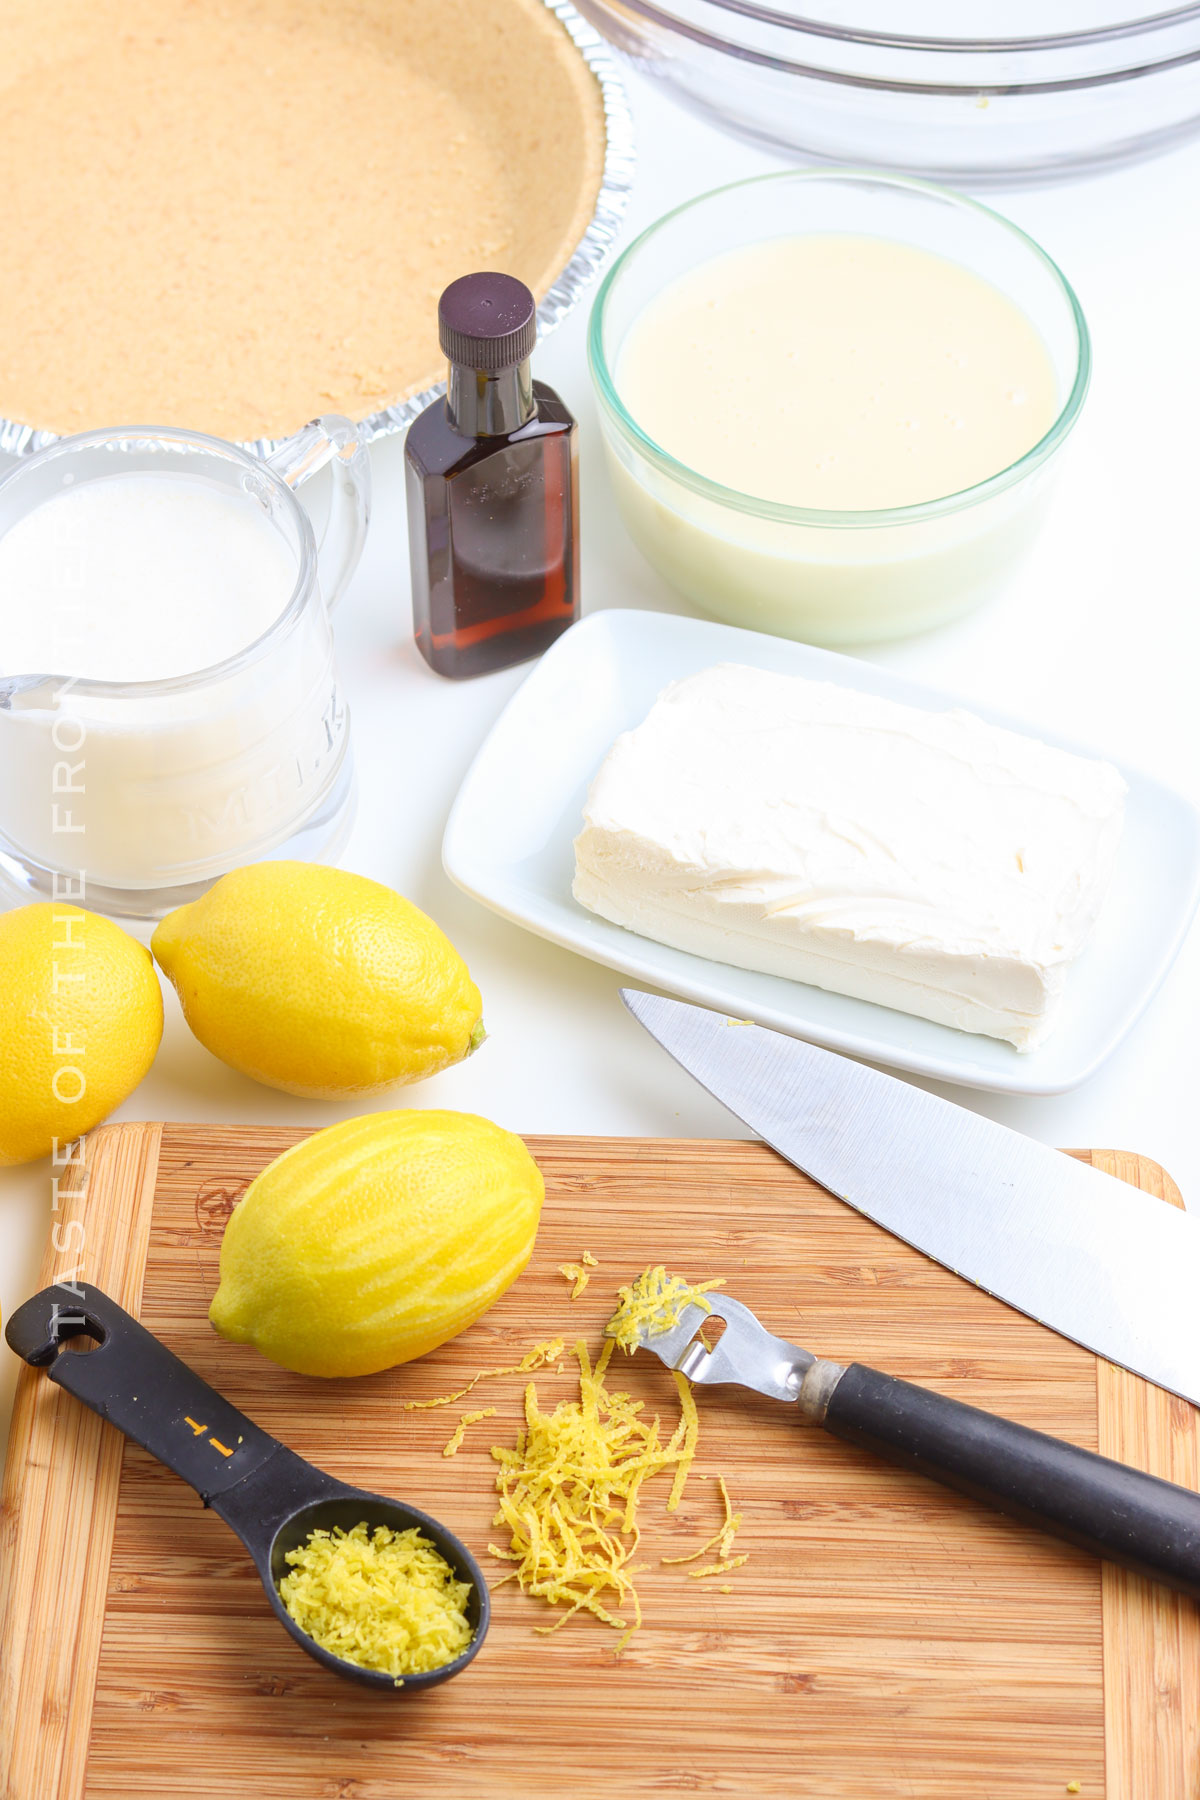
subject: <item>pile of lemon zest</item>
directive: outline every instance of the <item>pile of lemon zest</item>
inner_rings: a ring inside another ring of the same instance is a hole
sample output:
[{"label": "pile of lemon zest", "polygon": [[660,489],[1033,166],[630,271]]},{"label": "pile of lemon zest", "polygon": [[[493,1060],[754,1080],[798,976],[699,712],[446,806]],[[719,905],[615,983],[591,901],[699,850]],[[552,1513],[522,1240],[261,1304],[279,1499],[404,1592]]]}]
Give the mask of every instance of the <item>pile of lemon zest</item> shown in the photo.
[{"label": "pile of lemon zest", "polygon": [[573,1285],[570,1297],[572,1301],[580,1297],[588,1285],[590,1278],[590,1274],[588,1268],[579,1263],[565,1263],[559,1266],[559,1273]]},{"label": "pile of lemon zest", "polygon": [[517,1364],[479,1372],[462,1389],[431,1400],[410,1401],[403,1403],[402,1410],[419,1410],[435,1408],[450,1404],[466,1396],[482,1380],[530,1372],[552,1363],[559,1363],[566,1346],[563,1339],[557,1338],[537,1343]]},{"label": "pile of lemon zest", "polygon": [[600,1266],[598,1259],[589,1251],[585,1249],[582,1253],[581,1259],[584,1265],[590,1268],[595,1268]]},{"label": "pile of lemon zest", "polygon": [[315,1529],[304,1543],[285,1555],[290,1570],[279,1583],[279,1593],[290,1616],[312,1640],[343,1660],[396,1677],[440,1668],[461,1654],[470,1645],[474,1632],[465,1615],[472,1584],[460,1580],[432,1543],[416,1527],[398,1531],[361,1522],[348,1531]]},{"label": "pile of lemon zest", "polygon": [[686,1308],[694,1303],[711,1312],[711,1306],[704,1297],[707,1292],[724,1285],[720,1280],[691,1285],[679,1277],[668,1275],[663,1264],[646,1270],[630,1285],[618,1289],[619,1306],[606,1327],[606,1335],[628,1352],[635,1350],[651,1336],[662,1334],[678,1324]]},{"label": "pile of lemon zest", "polygon": [[453,1457],[462,1446],[467,1428],[478,1421],[495,1415],[497,1410],[494,1406],[474,1411],[467,1412],[461,1415],[459,1422],[450,1440],[443,1449],[443,1457]]},{"label": "pile of lemon zest", "polygon": [[511,1536],[507,1548],[489,1544],[490,1553],[517,1566],[512,1572],[523,1592],[567,1609],[553,1625],[534,1628],[544,1635],[556,1630],[581,1610],[622,1633],[615,1650],[621,1653],[643,1621],[634,1561],[640,1538],[636,1507],[645,1481],[694,1454],[696,1423],[685,1414],[666,1443],[658,1415],[647,1418],[643,1404],[604,1385],[615,1343],[609,1338],[593,1366],[582,1340],[573,1347],[579,1368],[579,1398],[560,1402],[551,1414],[540,1410],[535,1384],[529,1382],[524,1397],[524,1425],[515,1449],[494,1445],[499,1506],[493,1523],[506,1526]]}]

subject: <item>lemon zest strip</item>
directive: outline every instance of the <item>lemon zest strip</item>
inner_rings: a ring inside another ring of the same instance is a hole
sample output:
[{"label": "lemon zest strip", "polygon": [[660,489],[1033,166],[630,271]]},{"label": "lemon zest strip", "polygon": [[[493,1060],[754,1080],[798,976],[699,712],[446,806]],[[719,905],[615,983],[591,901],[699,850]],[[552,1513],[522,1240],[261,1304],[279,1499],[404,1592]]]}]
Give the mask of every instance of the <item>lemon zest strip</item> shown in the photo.
[{"label": "lemon zest strip", "polygon": [[494,1407],[488,1407],[479,1410],[463,1413],[451,1438],[443,1449],[443,1457],[453,1457],[463,1445],[467,1428],[478,1421],[495,1415],[498,1410]]},{"label": "lemon zest strip", "polygon": [[734,1513],[724,1476],[718,1475],[717,1480],[723,1504],[724,1518],[716,1532],[695,1550],[686,1556],[661,1558],[663,1564],[680,1565],[694,1561],[715,1547],[718,1552],[718,1561],[698,1570],[689,1571],[690,1578],[701,1579],[709,1575],[726,1572],[745,1563],[749,1559],[746,1553],[735,1558],[731,1555],[734,1538],[742,1523],[742,1513]]},{"label": "lemon zest strip", "polygon": [[452,1393],[429,1400],[411,1400],[402,1404],[401,1410],[421,1410],[435,1408],[450,1404],[466,1396],[480,1381],[520,1373],[527,1373],[560,1360],[565,1347],[563,1339],[557,1338],[537,1343],[517,1364],[478,1372],[463,1388]]},{"label": "lemon zest strip", "polygon": [[722,1560],[706,1566],[698,1570],[689,1570],[689,1576],[693,1579],[702,1579],[715,1574],[724,1574],[745,1564],[748,1559],[748,1554],[744,1553],[736,1557]]}]

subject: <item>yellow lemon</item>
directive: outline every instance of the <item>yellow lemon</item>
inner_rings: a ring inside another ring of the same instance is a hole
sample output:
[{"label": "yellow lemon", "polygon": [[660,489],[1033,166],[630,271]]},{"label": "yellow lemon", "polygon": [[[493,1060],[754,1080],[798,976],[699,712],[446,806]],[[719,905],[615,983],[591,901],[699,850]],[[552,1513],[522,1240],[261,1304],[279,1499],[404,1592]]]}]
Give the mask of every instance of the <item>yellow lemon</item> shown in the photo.
[{"label": "yellow lemon", "polygon": [[152,1065],[161,1037],[163,1020],[161,989],[148,951],[111,921],[64,902],[43,902],[0,915],[0,1166],[24,1163],[49,1154],[55,1143],[68,1144],[95,1126],[128,1097]]},{"label": "yellow lemon", "polygon": [[544,1192],[540,1171],[519,1138],[478,1116],[447,1111],[407,1110],[373,1114],[327,1127],[285,1152],[255,1179],[230,1217],[221,1248],[219,1286],[210,1310],[211,1323],[226,1338],[251,1344],[274,1361],[298,1373],[328,1377],[361,1376],[416,1358],[460,1333],[486,1311],[524,1269],[533,1248]]},{"label": "yellow lemon", "polygon": [[224,875],[202,898],[173,912],[159,924],[152,938],[153,953],[178,992],[185,1017],[196,1038],[223,1062],[267,1085],[312,1099],[367,1094],[430,1076],[468,1055],[483,1038],[480,996],[461,957],[433,921],[392,889],[347,871],[316,864],[270,861]]}]

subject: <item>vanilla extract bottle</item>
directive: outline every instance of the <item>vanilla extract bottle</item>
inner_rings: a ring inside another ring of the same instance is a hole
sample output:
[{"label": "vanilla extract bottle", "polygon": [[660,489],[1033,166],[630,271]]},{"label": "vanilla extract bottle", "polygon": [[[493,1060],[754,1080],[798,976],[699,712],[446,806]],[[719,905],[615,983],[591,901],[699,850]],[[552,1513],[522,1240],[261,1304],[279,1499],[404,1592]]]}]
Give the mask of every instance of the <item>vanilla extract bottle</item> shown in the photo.
[{"label": "vanilla extract bottle", "polygon": [[410,427],[406,447],[406,480],[415,642],[431,668],[454,679],[476,676],[537,657],[579,616],[577,423],[552,388],[531,378],[531,360],[537,336],[535,301],[528,287],[511,276],[483,271],[462,277],[445,290],[439,304],[439,336],[449,364],[447,394],[429,406]]}]

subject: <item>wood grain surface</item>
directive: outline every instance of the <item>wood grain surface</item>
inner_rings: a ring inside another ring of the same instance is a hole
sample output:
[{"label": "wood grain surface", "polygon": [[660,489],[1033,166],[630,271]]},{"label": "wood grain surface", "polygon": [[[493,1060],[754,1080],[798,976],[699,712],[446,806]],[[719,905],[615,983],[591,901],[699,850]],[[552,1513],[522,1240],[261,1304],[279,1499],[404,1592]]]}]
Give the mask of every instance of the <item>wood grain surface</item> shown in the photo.
[{"label": "wood grain surface", "polygon": [[[802,1426],[781,1406],[734,1390],[699,1390],[701,1453],[681,1509],[665,1514],[665,1480],[643,1490],[643,1630],[618,1662],[612,1632],[584,1617],[550,1638],[533,1631],[557,1615],[505,1585],[485,1651],[464,1677],[419,1698],[366,1693],[321,1670],[278,1629],[241,1545],[183,1484],[34,1371],[21,1375],[0,1517],[0,1796],[13,1800],[399,1800],[437,1786],[460,1800],[627,1800],[686,1793],[793,1800],[1055,1800],[1075,1781],[1084,1800],[1196,1800],[1200,1792],[1200,1610]],[[47,1253],[47,1282],[80,1266],[263,1426],[339,1476],[409,1499],[447,1521],[496,1575],[492,1445],[516,1438],[523,1378],[486,1383],[458,1407],[404,1413],[402,1400],[442,1394],[554,1334],[598,1344],[617,1286],[657,1260],[694,1279],[720,1275],[772,1330],[839,1360],[859,1359],[1200,1488],[1196,1411],[1037,1326],[882,1232],[758,1144],[531,1138],[548,1183],[543,1223],[531,1267],[481,1323],[420,1363],[343,1385],[296,1377],[213,1335],[206,1318],[225,1219],[255,1172],[303,1133],[278,1129],[119,1125],[93,1134],[86,1173],[62,1192],[59,1238],[74,1254]],[[718,1472],[745,1517],[729,1594],[659,1560],[695,1548],[719,1522]],[[619,1366],[620,1383],[672,1419],[674,1390],[662,1366],[645,1356]],[[1091,1151],[1094,1163],[1179,1203],[1163,1172],[1141,1158]],[[441,1456],[463,1407],[496,1405],[453,1460]],[[601,1264],[576,1303],[556,1267],[587,1249]],[[568,1365],[535,1377],[542,1403],[578,1391]]]}]

